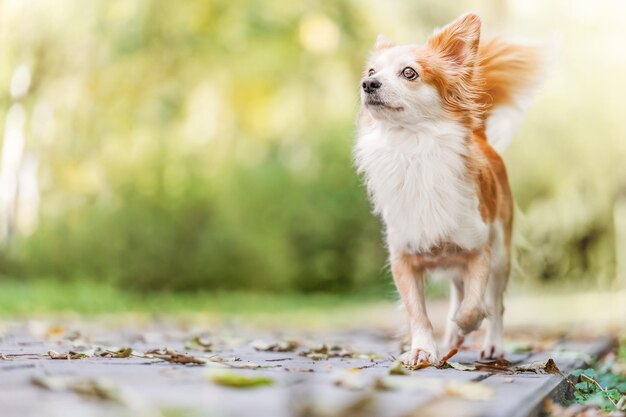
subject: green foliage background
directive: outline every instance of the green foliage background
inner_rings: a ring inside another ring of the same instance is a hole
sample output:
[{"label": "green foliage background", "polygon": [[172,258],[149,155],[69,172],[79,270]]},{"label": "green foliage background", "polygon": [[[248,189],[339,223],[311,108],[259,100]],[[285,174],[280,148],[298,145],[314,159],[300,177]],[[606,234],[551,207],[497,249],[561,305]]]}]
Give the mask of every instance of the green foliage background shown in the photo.
[{"label": "green foliage background", "polygon": [[[137,290],[233,290],[362,292],[386,286],[385,253],[378,222],[374,218],[351,161],[361,65],[378,31],[400,42],[421,42],[434,28],[471,9],[483,15],[485,31],[555,43],[554,64],[514,144],[505,155],[521,214],[518,218],[520,269],[529,282],[565,281],[609,286],[615,279],[614,209],[626,186],[626,129],[622,121],[626,51],[615,48],[615,38],[626,39],[626,31],[618,18],[624,7],[618,0],[592,6],[590,12],[584,2],[503,2],[404,1],[392,3],[354,0],[293,2],[284,0],[263,1],[63,0],[4,0],[0,17],[0,128],[10,107],[19,102],[27,110],[26,149],[38,159],[41,196],[38,227],[31,233],[17,233],[0,257],[0,274],[17,277],[46,277],[57,280],[98,280]],[[26,64],[33,76],[28,94],[18,100],[8,93],[15,68]]]}]

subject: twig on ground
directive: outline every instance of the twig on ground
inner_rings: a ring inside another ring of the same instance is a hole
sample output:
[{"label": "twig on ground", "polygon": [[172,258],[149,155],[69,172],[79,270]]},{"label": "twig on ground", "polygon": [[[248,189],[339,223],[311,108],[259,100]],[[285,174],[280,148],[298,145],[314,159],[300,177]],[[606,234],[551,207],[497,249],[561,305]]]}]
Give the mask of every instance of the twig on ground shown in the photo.
[{"label": "twig on ground", "polygon": [[458,353],[458,348],[452,348],[440,361],[438,365],[438,367],[444,366],[445,363],[454,356]]}]

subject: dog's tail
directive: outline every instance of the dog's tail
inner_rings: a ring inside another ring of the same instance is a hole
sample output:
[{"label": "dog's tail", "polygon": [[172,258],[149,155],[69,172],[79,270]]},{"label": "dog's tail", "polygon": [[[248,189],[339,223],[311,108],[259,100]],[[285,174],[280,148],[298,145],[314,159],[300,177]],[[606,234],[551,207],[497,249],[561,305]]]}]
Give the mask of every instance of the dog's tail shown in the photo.
[{"label": "dog's tail", "polygon": [[497,152],[501,152],[509,146],[528,106],[532,93],[536,90],[545,73],[546,55],[544,47],[510,43],[497,38],[481,43],[479,50],[479,65],[483,83],[483,90],[479,97],[479,102],[483,105],[486,135],[489,143]]}]

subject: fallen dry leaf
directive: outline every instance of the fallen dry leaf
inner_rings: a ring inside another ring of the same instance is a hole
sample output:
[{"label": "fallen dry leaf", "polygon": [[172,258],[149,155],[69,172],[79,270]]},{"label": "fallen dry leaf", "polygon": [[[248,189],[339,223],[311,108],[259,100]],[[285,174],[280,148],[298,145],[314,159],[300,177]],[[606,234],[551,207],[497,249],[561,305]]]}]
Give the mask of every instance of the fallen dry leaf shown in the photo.
[{"label": "fallen dry leaf", "polygon": [[178,353],[172,353],[174,354],[160,355],[154,355],[154,357],[171,363],[182,364],[206,365],[207,361],[206,359],[201,358],[186,354]]},{"label": "fallen dry leaf", "polygon": [[409,365],[403,362],[404,363],[402,363],[405,368],[412,370],[418,370],[430,367],[432,365],[430,362],[426,361],[421,361],[414,365]]},{"label": "fallen dry leaf", "polygon": [[542,374],[553,374],[562,376],[562,373],[552,358],[550,358],[544,362],[536,362],[515,366],[512,369],[513,371],[518,372],[532,372]]},{"label": "fallen dry leaf", "polygon": [[31,378],[31,383],[39,387],[53,391],[71,391],[86,397],[94,399],[118,402],[123,402],[121,392],[117,386],[113,383],[108,381],[95,379],[88,379],[86,380],[64,377],[40,376]]},{"label": "fallen dry leaf", "polygon": [[383,358],[379,355],[374,353],[357,353],[353,354],[352,358],[357,359],[367,359],[371,361],[373,361]]},{"label": "fallen dry leaf", "polygon": [[478,382],[468,382],[455,381],[445,384],[445,393],[449,395],[461,397],[465,399],[483,401],[492,398],[495,392],[492,388]]},{"label": "fallen dry leaf", "polygon": [[278,342],[272,343],[267,343],[263,341],[258,340],[252,342],[251,345],[254,349],[258,351],[275,352],[292,352],[296,350],[299,346],[299,342],[292,340],[286,340]]},{"label": "fallen dry leaf", "polygon": [[305,356],[315,361],[324,360],[329,358],[330,357],[326,354],[322,353],[317,353],[313,352],[306,355]]},{"label": "fallen dry leaf", "polygon": [[120,390],[114,383],[100,380],[89,380],[85,381],[81,381],[71,385],[68,389],[85,397],[94,399],[118,402],[122,402],[122,398]]},{"label": "fallen dry leaf", "polygon": [[68,377],[50,376],[35,376],[37,377],[32,377],[31,382],[34,385],[46,389],[54,391],[58,391],[62,390],[66,388],[68,384]]},{"label": "fallen dry leaf", "polygon": [[370,393],[366,394],[355,399],[355,400],[348,404],[348,406],[338,411],[340,412],[334,415],[337,417],[369,417],[373,416],[377,414],[376,403],[374,396]]},{"label": "fallen dry leaf", "polygon": [[389,374],[392,375],[409,375],[409,374],[403,366],[401,362],[402,361],[397,360],[392,363],[392,364],[389,369]]},{"label": "fallen dry leaf", "polygon": [[133,352],[133,356],[143,357],[150,359],[159,359],[167,362],[179,364],[184,364],[203,365],[212,364],[211,366],[215,367],[221,365],[220,367],[235,367],[234,365],[226,364],[226,362],[240,361],[239,357],[224,358],[214,355],[206,357],[200,357],[178,352],[171,348],[160,348],[158,349],[152,349],[147,351],[142,354]]},{"label": "fallen dry leaf", "polygon": [[66,353],[61,353],[51,350],[47,352],[47,354],[51,359],[56,359],[73,360],[86,358],[90,357],[89,353],[85,352],[80,352],[70,351]]},{"label": "fallen dry leaf", "polygon": [[121,347],[123,348],[109,350],[105,350],[98,355],[102,357],[121,358],[128,358],[132,356],[133,352],[132,348],[128,347]]},{"label": "fallen dry leaf", "polygon": [[216,356],[216,355],[206,358],[202,358],[178,352],[171,348],[167,348],[152,349],[147,351],[142,354],[137,354],[133,353],[133,355],[150,359],[159,359],[167,362],[181,364],[187,364],[204,365],[208,362],[224,362],[225,360]]},{"label": "fallen dry leaf", "polygon": [[366,388],[368,386],[368,382],[366,379],[362,378],[360,370],[356,368],[353,368],[348,370],[336,372],[332,378],[334,385],[342,387],[353,390],[358,390]]},{"label": "fallen dry leaf", "polygon": [[510,369],[512,363],[504,359],[500,358],[500,359],[476,361],[473,365],[477,371],[483,371],[495,373],[510,373],[508,374],[515,372]]},{"label": "fallen dry leaf", "polygon": [[231,362],[237,362],[241,361],[241,358],[236,356],[230,357],[222,357],[215,355],[213,355],[206,358],[210,362],[216,362],[220,363]]},{"label": "fallen dry leaf", "polygon": [[358,356],[358,353],[349,351],[348,350],[336,345],[329,346],[325,344],[317,347],[310,348],[310,349],[306,351],[300,352],[300,355],[307,357],[314,360],[320,360],[327,359],[333,357],[353,357]]},{"label": "fallen dry leaf", "polygon": [[461,363],[457,362],[449,361],[445,364],[451,368],[461,371],[475,371],[476,369],[477,368],[473,365],[465,365]]},{"label": "fallen dry leaf", "polygon": [[412,376],[411,375],[405,376],[394,375],[390,376],[385,376],[374,379],[373,384],[373,388],[379,390],[401,390],[420,391],[425,390],[434,393],[439,393],[443,392],[445,380],[436,378],[427,378]]},{"label": "fallen dry leaf", "polygon": [[149,357],[154,357],[154,355],[167,355],[169,350],[169,352],[175,352],[174,350],[166,348],[154,348],[156,349],[151,349],[143,353],[144,357],[151,358]]},{"label": "fallen dry leaf", "polygon": [[346,405],[339,406],[339,404],[329,409],[328,405],[304,395],[299,395],[292,401],[293,405],[293,411],[292,415],[295,417],[370,417],[378,415],[377,403],[372,393],[369,392],[351,401]]},{"label": "fallen dry leaf", "polygon": [[165,347],[166,348],[161,348],[151,349],[147,351],[145,351],[142,355],[138,354],[135,353],[136,356],[139,356],[147,358],[154,358],[158,356],[171,355],[175,355],[179,353],[176,350],[171,348]]},{"label": "fallen dry leaf", "polygon": [[209,341],[198,336],[197,336],[189,340],[185,345],[185,349],[192,350],[197,350],[205,352],[213,352],[213,343]]}]

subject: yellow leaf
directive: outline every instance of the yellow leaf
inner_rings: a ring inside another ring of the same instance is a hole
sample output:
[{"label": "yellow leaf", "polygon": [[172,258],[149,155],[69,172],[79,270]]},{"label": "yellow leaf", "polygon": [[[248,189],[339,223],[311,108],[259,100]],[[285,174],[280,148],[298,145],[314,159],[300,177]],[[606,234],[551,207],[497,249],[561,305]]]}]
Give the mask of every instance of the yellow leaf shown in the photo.
[{"label": "yellow leaf", "polygon": [[231,373],[223,373],[219,374],[215,374],[211,376],[211,380],[216,384],[235,388],[250,388],[254,387],[271,385],[275,382],[270,378],[261,376],[259,377],[250,377],[242,375]]}]

